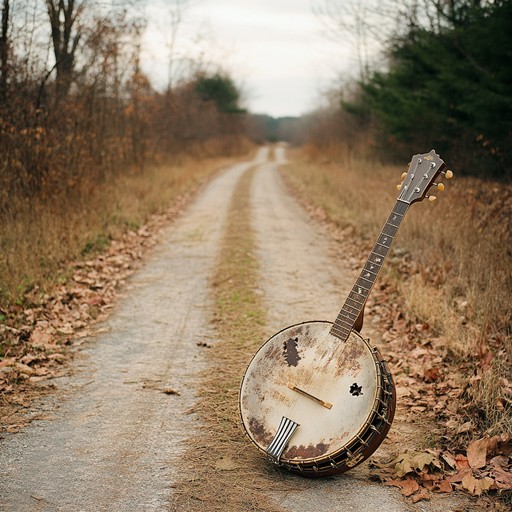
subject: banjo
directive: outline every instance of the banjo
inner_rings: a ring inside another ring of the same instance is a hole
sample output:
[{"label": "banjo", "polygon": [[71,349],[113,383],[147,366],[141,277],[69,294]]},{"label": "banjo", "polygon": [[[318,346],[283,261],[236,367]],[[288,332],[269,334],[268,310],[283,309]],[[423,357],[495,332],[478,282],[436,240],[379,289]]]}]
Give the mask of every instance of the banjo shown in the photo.
[{"label": "banjo", "polygon": [[271,461],[295,473],[312,477],[321,477],[343,473],[364,461],[377,449],[387,435],[394,417],[396,401],[395,387],[389,370],[379,351],[359,334],[363,321],[364,306],[396,233],[410,205],[424,199],[435,200],[435,196],[427,195],[432,186],[444,191],[444,184],[434,182],[441,173],[449,180],[453,175],[452,171],[444,171],[445,164],[433,150],[428,153],[413,155],[407,172],[403,173],[399,196],[360,274],[334,322],[313,321],[296,324],[282,330],[265,342],[252,359],[244,375],[241,385],[239,399],[241,419],[248,437]]}]

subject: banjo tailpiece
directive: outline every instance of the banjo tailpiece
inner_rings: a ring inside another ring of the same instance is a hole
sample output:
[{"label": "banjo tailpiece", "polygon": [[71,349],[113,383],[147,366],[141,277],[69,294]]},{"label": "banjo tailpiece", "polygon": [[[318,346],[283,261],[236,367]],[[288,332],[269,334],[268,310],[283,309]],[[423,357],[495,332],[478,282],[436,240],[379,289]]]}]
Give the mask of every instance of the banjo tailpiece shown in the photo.
[{"label": "banjo tailpiece", "polygon": [[283,416],[276,434],[266,451],[272,461],[277,464],[280,464],[280,459],[283,452],[287,446],[290,439],[299,425],[295,422],[287,417]]}]

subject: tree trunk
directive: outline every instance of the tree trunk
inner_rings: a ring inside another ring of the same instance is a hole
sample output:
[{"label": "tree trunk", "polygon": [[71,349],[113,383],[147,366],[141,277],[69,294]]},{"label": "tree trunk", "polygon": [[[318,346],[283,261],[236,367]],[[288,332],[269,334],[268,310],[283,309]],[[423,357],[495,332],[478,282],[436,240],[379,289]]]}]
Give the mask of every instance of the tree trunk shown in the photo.
[{"label": "tree trunk", "polygon": [[9,6],[10,8],[9,0],[3,0],[2,7],[1,27],[0,38],[0,103],[4,104],[7,100],[9,65],[9,43],[8,39],[9,19]]},{"label": "tree trunk", "polygon": [[81,35],[78,31],[73,35],[73,29],[76,21],[79,17],[83,8],[84,2],[77,3],[73,0],[46,0],[47,10],[50,22],[52,43],[55,58],[56,78],[56,89],[57,101],[67,96],[72,82],[75,63],[75,54]]}]

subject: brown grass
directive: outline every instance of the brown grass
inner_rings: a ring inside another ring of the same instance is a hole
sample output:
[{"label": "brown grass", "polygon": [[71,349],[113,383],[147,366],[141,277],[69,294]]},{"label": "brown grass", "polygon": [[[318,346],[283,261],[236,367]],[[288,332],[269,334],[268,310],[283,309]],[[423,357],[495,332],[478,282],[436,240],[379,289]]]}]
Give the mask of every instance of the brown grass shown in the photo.
[{"label": "brown grass", "polygon": [[[510,307],[512,292],[512,274],[509,263],[512,240],[512,186],[457,177],[446,184],[446,191],[437,193],[437,202],[413,205],[397,236],[389,262],[384,266],[384,277],[395,284],[404,300],[404,312],[409,320],[428,323],[435,334],[445,339],[450,359],[466,373],[468,405],[481,432],[494,433],[512,430],[512,405],[509,379],[512,372],[512,313]],[[400,175],[407,167],[386,166],[374,161],[354,160],[344,156],[333,161],[307,158],[304,153],[296,153],[294,161],[285,170],[285,176],[296,190],[324,211],[329,220],[338,225],[351,228],[354,232],[372,241],[376,238],[397,197],[395,184],[400,182]],[[476,373],[477,379],[468,380]]]},{"label": "brown grass", "polygon": [[124,173],[109,177],[102,183],[81,182],[79,186],[70,185],[67,190],[50,198],[40,197],[31,201],[14,199],[9,211],[3,214],[0,236],[0,304],[5,306],[16,301],[22,302],[25,293],[35,286],[45,289],[63,277],[63,263],[102,249],[123,232],[140,227],[151,214],[162,211],[180,194],[189,190],[234,159],[208,156],[203,149],[202,156],[181,155],[172,161],[151,165],[143,170],[133,168]]}]

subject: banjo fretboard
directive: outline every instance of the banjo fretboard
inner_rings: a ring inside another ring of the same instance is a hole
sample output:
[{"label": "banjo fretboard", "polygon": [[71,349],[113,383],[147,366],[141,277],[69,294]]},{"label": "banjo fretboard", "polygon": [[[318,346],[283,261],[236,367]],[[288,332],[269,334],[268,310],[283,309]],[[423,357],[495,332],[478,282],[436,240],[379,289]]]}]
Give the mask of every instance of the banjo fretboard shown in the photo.
[{"label": "banjo fretboard", "polygon": [[344,342],[347,340],[359,316],[362,312],[374,283],[388,253],[392,242],[410,204],[399,199],[396,203],[367,259],[367,260],[359,276],[347,298],[332,327],[330,333]]}]

